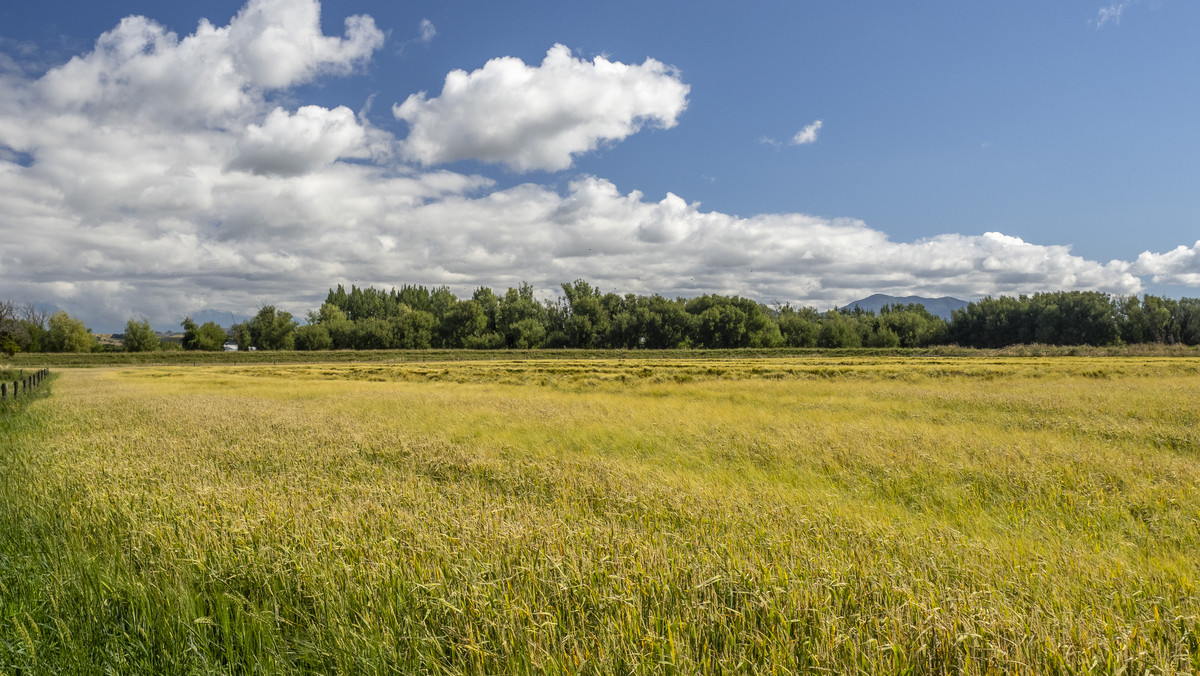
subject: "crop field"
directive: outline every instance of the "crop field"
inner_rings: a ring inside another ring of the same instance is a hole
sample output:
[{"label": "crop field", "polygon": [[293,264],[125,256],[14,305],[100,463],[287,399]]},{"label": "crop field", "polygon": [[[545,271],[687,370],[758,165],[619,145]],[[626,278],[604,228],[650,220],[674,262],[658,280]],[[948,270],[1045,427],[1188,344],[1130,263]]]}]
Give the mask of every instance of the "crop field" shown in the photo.
[{"label": "crop field", "polygon": [[1194,673],[1200,670],[1200,359],[1144,357],[860,357],[812,355],[774,358],[504,359],[412,363],[135,365],[56,370],[47,393],[0,417],[0,673],[569,673],[865,673]]}]

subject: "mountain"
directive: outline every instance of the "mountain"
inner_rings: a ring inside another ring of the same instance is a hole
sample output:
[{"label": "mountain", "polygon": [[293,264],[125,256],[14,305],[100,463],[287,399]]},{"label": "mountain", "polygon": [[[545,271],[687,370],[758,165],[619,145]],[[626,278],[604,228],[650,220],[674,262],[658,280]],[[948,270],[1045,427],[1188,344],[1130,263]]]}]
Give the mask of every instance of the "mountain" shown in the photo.
[{"label": "mountain", "polygon": [[916,303],[924,306],[931,313],[939,316],[949,321],[953,310],[966,307],[969,303],[952,297],[928,298],[916,296],[897,297],[881,294],[874,294],[865,299],[849,302],[844,307],[852,308],[856,306],[867,311],[877,312],[885,305],[908,304]]}]

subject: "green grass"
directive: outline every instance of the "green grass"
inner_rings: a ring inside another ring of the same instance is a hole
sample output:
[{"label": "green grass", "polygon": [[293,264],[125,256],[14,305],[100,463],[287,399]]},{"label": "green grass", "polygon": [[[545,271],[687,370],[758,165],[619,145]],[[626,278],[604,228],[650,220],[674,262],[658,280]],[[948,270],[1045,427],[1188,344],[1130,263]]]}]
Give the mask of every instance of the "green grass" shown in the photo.
[{"label": "green grass", "polygon": [[835,356],[718,359],[693,353],[657,359],[553,359],[355,364],[100,368],[60,371],[52,393],[0,423],[0,673],[120,673],[1192,673],[1200,669],[1200,359]]}]

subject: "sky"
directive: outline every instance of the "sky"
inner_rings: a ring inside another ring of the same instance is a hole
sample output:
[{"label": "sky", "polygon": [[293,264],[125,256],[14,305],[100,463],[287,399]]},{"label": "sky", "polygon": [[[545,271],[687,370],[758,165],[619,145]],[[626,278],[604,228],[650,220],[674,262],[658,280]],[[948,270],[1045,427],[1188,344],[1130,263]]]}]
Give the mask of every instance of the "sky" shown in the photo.
[{"label": "sky", "polygon": [[159,330],[176,329],[184,316],[247,315],[268,304],[304,317],[336,284],[448,286],[462,298],[481,285],[502,291],[528,281],[543,299],[557,297],[559,283],[584,278],[605,291],[689,297],[712,292],[825,309],[876,293],[963,298],[1078,289],[1120,294],[1200,295],[1200,6],[1189,0],[1072,0],[988,3],[797,0],[786,2],[496,2],[361,0],[250,0],[85,2],[48,0],[0,7],[0,298],[64,309],[98,332],[119,332],[128,318],[147,319]]}]

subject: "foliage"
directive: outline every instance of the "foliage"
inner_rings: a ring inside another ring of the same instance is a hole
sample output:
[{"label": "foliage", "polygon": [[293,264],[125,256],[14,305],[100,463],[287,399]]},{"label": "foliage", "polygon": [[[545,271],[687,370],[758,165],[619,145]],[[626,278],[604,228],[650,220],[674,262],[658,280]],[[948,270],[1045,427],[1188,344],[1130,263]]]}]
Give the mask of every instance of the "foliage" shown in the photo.
[{"label": "foliage", "polygon": [[1116,305],[1109,295],[1097,292],[1072,291],[1036,294],[1032,296],[985,298],[954,313],[949,335],[956,343],[977,347],[995,347],[1023,343],[1038,343],[1056,345],[1105,345],[1114,343],[1121,335],[1121,328],[1117,320]]},{"label": "foliage", "polygon": [[328,350],[333,348],[333,340],[327,327],[319,324],[309,324],[296,329],[295,344],[296,349],[312,351],[315,350]]},{"label": "foliage", "polygon": [[[1200,344],[1200,301],[1193,299],[1172,300],[1149,296],[1120,299],[1096,292],[1054,292],[1015,297],[984,298],[955,313],[950,323],[918,304],[885,305],[877,314],[857,308],[821,313],[812,308],[783,305],[774,309],[738,296],[703,295],[689,300],[606,293],[582,279],[561,286],[563,295],[554,301],[538,302],[527,283],[498,295],[485,287],[477,288],[470,300],[460,302],[448,289],[407,286],[387,292],[374,289],[331,289],[319,321],[353,323],[378,318],[389,319],[413,311],[429,312],[434,326],[432,346],[445,348],[474,347],[612,349],[674,349],[694,346],[709,349],[791,347],[849,348],[858,346],[915,348],[951,344],[993,349],[1017,344],[1094,345],[1146,342]],[[326,318],[325,306],[342,309],[342,318]],[[335,348],[350,347],[352,342],[341,341],[330,323]],[[397,347],[405,342],[394,337],[389,344]]]},{"label": "foliage", "polygon": [[11,301],[0,301],[0,351],[10,356],[27,348],[30,341],[29,332],[18,318],[18,305]]},{"label": "foliage", "polygon": [[[499,294],[486,287],[476,288],[470,298],[459,299],[446,287],[404,286],[387,291],[354,286],[331,289],[319,309],[307,313],[308,327],[300,327],[290,314],[267,305],[252,319],[233,326],[230,333],[241,349],[291,350],[499,349],[658,350],[701,348],[709,350],[790,348],[855,349],[907,349],[954,345],[991,350],[1020,345],[1119,346],[1129,344],[1200,345],[1200,299],[1173,299],[1151,296],[1117,298],[1100,292],[1066,291],[1017,296],[986,297],[955,312],[949,323],[919,304],[897,304],[872,312],[856,307],[826,312],[776,303],[771,307],[744,297],[708,294],[689,299],[606,292],[584,280],[561,284],[562,296],[540,302],[527,282]],[[0,304],[0,349],[10,354],[53,349],[44,315],[12,319],[15,303]],[[210,321],[199,327],[189,318],[183,321],[185,349],[218,351],[226,339],[223,329]]]},{"label": "foliage", "polygon": [[151,327],[149,320],[145,319],[141,321],[130,318],[127,322],[123,339],[123,350],[127,352],[147,352],[161,349],[161,342],[156,333]]},{"label": "foliage", "polygon": [[22,351],[37,352],[44,350],[44,340],[47,333],[47,314],[31,303],[22,304],[9,300],[0,300],[0,351],[10,356]]},{"label": "foliage", "polygon": [[214,322],[210,321],[198,326],[190,317],[186,317],[181,324],[184,331],[184,337],[182,343],[184,350],[221,351],[227,339],[226,331]]},{"label": "foliage", "polygon": [[70,316],[64,311],[59,311],[50,316],[48,321],[49,327],[44,341],[45,349],[50,352],[89,352],[98,348],[98,341],[88,328],[81,321]]},{"label": "foliage", "polygon": [[298,326],[291,314],[285,311],[277,311],[274,306],[265,306],[249,321],[235,325],[234,330],[240,349],[254,348],[268,350],[290,350],[295,348],[295,332]]},{"label": "foliage", "polygon": [[825,348],[849,348],[862,346],[862,337],[858,329],[858,318],[835,312],[829,312],[823,317],[817,337],[817,346]]}]

